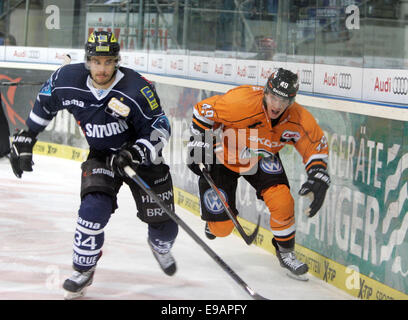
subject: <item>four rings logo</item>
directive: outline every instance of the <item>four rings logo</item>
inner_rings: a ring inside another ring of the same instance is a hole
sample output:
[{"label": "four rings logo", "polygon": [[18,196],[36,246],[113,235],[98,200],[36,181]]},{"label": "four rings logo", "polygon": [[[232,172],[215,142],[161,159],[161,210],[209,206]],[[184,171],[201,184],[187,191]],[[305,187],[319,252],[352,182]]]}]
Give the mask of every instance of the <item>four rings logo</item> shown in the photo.
[{"label": "four rings logo", "polygon": [[352,86],[352,75],[349,73],[338,73],[340,74],[335,73],[332,75],[328,75],[326,71],[324,78],[323,84],[328,86],[331,87],[336,87],[347,90],[350,90]]},{"label": "four rings logo", "polygon": [[408,93],[408,77],[395,77],[393,78],[392,87],[392,91],[394,94],[403,95],[407,95]]},{"label": "four rings logo", "polygon": [[352,86],[352,78],[351,74],[347,73],[340,73],[339,76],[339,80],[338,84],[339,88],[346,89],[346,90],[350,90]]},{"label": "four rings logo", "polygon": [[300,80],[301,84],[310,85],[312,85],[313,77],[313,75],[312,70],[310,70],[302,69],[301,72],[300,76]]}]

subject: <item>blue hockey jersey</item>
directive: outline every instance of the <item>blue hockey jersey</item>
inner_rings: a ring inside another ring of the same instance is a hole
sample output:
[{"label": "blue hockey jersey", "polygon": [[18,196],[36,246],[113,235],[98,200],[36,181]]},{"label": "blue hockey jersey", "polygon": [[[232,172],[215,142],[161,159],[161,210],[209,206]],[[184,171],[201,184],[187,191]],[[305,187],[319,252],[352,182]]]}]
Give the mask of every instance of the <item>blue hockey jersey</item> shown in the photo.
[{"label": "blue hockey jersey", "polygon": [[83,132],[90,147],[99,151],[110,152],[117,150],[125,143],[143,143],[150,152],[152,161],[157,157],[161,149],[168,141],[171,133],[169,121],[163,111],[158,97],[153,86],[137,72],[129,68],[121,67],[116,71],[116,79],[108,89],[104,90],[95,89],[92,85],[89,73],[83,62],[64,66],[57,70],[43,86],[38,94],[33,108],[27,120],[26,124],[30,130],[38,133],[43,131],[59,110],[66,109],[73,115]]}]

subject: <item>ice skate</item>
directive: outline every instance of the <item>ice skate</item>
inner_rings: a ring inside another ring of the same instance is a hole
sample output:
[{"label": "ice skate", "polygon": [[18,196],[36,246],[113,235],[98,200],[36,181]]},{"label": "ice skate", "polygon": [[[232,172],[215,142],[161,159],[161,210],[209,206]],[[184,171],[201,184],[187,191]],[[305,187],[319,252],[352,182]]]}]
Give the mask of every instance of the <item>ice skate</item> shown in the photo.
[{"label": "ice skate", "polygon": [[212,240],[216,238],[216,237],[210,230],[208,224],[208,222],[206,222],[205,227],[205,234],[208,239]]},{"label": "ice skate", "polygon": [[280,249],[275,239],[273,237],[272,242],[276,250],[276,255],[282,267],[287,269],[287,274],[288,276],[297,280],[305,281],[309,280],[306,274],[308,271],[308,266],[304,263],[297,259],[295,254],[293,250],[286,252]]},{"label": "ice skate", "polygon": [[63,282],[63,287],[65,291],[64,298],[66,300],[70,300],[82,297],[85,295],[87,287],[91,285],[93,280],[94,272],[95,274],[96,265],[90,269],[86,271],[80,271],[74,270],[73,274],[67,279]]},{"label": "ice skate", "polygon": [[157,260],[161,268],[166,275],[170,276],[174,275],[177,270],[177,268],[175,260],[169,250],[167,253],[160,253],[155,250],[149,239],[148,238],[148,243],[156,260]]}]

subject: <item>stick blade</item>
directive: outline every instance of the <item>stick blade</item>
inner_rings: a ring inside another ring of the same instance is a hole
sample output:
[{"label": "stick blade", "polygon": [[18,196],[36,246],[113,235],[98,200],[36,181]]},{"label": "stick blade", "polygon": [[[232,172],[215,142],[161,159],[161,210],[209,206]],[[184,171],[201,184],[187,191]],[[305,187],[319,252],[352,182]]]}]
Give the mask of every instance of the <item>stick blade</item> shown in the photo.
[{"label": "stick blade", "polygon": [[256,238],[259,231],[261,215],[258,216],[257,225],[255,229],[252,234],[244,238],[245,242],[248,244],[246,245],[251,245],[252,243]]}]

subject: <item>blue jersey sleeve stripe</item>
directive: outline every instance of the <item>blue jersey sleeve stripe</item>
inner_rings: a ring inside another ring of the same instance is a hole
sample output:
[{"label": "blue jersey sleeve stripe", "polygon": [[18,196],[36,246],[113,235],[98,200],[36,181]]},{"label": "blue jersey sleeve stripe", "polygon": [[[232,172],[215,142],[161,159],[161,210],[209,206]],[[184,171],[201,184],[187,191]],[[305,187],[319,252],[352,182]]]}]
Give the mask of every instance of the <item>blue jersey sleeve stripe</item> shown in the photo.
[{"label": "blue jersey sleeve stripe", "polygon": [[46,119],[45,119],[35,114],[34,111],[31,111],[29,115],[29,119],[33,122],[40,126],[46,127],[51,121],[52,120]]}]

